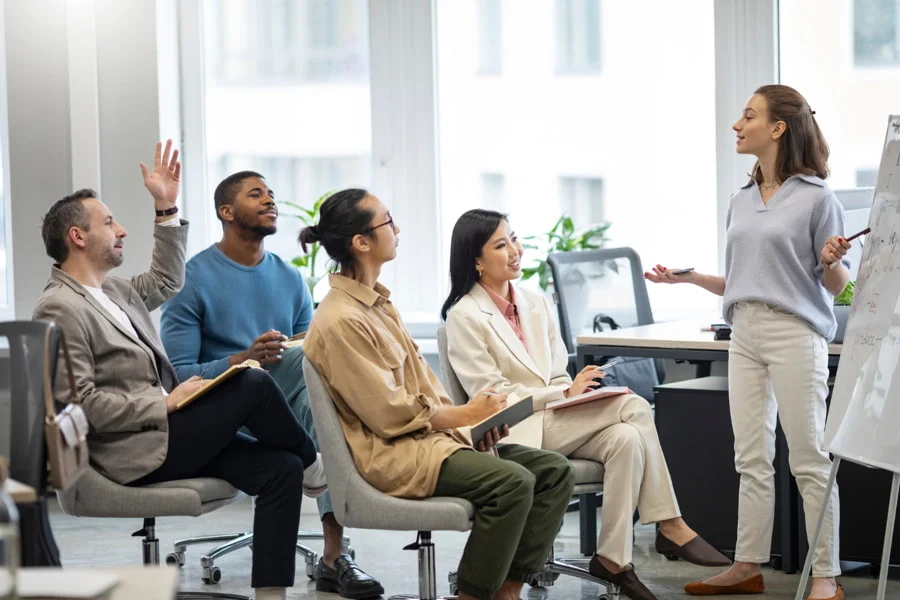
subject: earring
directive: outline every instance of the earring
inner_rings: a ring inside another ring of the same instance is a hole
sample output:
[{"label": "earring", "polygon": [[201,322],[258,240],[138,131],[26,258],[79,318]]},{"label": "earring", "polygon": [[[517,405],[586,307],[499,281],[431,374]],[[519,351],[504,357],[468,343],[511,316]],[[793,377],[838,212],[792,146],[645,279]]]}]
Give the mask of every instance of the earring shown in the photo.
[{"label": "earring", "polygon": [[476,267],[477,277],[480,278],[482,274],[482,269]]}]

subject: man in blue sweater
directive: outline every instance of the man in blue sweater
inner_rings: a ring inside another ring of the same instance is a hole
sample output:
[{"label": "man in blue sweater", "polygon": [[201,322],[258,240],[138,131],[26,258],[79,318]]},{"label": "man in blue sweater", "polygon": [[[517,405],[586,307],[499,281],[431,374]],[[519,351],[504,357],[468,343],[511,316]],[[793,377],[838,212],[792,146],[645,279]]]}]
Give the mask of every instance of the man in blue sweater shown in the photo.
[{"label": "man in blue sweater", "polygon": [[[307,330],[313,314],[313,303],[308,287],[298,271],[274,254],[264,251],[264,238],[276,232],[278,212],[273,193],[260,173],[241,171],[226,178],[215,188],[214,199],[217,215],[223,226],[223,238],[187,262],[183,289],[162,307],[161,334],[163,344],[181,380],[195,375],[211,379],[235,364],[252,358],[264,365],[281,388],[290,406],[317,446],[317,441],[301,366],[303,355],[302,348],[283,349],[288,337]],[[349,555],[341,553],[343,529],[334,516],[328,493],[317,499],[324,535],[324,552],[316,568],[316,587],[317,591],[336,592],[347,598],[374,598],[384,593],[380,583],[362,571]]]}]

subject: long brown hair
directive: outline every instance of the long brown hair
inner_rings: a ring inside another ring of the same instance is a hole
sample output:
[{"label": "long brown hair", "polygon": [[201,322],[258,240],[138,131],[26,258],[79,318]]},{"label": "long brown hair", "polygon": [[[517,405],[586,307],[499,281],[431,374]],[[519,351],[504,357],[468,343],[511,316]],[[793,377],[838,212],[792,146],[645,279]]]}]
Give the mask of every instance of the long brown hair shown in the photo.
[{"label": "long brown hair", "polygon": [[[761,86],[753,93],[764,97],[767,103],[769,124],[782,120],[787,126],[778,141],[775,176],[781,182],[794,175],[815,175],[823,179],[828,178],[829,170],[827,163],[829,155],[829,147],[816,121],[814,114],[806,100],[797,90],[785,85],[775,84]],[[758,183],[762,183],[763,176],[758,160],[751,171],[751,177]]]}]

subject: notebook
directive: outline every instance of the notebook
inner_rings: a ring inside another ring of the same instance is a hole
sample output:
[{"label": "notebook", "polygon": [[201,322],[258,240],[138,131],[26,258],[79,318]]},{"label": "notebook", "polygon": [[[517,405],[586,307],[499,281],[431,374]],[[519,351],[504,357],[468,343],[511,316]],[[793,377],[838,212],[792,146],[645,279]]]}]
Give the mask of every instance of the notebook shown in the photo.
[{"label": "notebook", "polygon": [[570,407],[606,398],[614,397],[619,395],[633,393],[628,387],[620,386],[606,386],[571,397],[549,402],[544,406],[548,410],[556,410]]},{"label": "notebook", "polygon": [[188,396],[176,405],[176,410],[180,410],[219,385],[241,372],[250,368],[261,368],[260,363],[255,360],[249,359],[232,366],[215,378],[209,381],[202,387],[197,390],[192,394]]},{"label": "notebook", "polygon": [[532,395],[520,400],[515,394],[510,394],[507,398],[507,406],[503,409],[478,423],[472,426],[469,433],[473,446],[477,447],[478,443],[484,440],[486,434],[496,426],[500,430],[504,424],[511,428],[531,416],[534,412]]}]

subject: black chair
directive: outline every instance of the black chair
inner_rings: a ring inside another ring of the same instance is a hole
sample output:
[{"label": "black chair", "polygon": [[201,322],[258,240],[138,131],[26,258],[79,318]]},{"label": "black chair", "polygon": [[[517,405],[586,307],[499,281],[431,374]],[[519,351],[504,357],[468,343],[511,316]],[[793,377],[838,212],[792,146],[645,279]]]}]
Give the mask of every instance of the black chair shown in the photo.
[{"label": "black chair", "polygon": [[9,357],[4,362],[7,369],[0,369],[0,382],[6,381],[10,390],[10,477],[37,490],[38,496],[36,503],[19,506],[21,535],[21,561],[23,566],[61,566],[59,552],[49,525],[46,496],[43,492],[48,486],[47,454],[44,436],[44,421],[46,413],[42,387],[45,349],[50,344],[50,373],[55,373],[60,336],[55,324],[47,322],[13,321],[0,323],[0,338],[8,342]]},{"label": "black chair", "polygon": [[[553,280],[553,298],[557,307],[561,335],[566,345],[570,360],[570,369],[574,375],[578,335],[602,330],[607,327],[611,329],[652,324],[654,321],[640,258],[632,248],[623,247],[588,251],[551,253],[548,258]],[[621,359],[625,361],[654,361],[656,380],[646,382],[647,394],[641,394],[651,402],[653,397],[652,388],[665,380],[665,369],[663,360],[623,357],[604,357]]]}]

